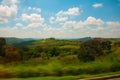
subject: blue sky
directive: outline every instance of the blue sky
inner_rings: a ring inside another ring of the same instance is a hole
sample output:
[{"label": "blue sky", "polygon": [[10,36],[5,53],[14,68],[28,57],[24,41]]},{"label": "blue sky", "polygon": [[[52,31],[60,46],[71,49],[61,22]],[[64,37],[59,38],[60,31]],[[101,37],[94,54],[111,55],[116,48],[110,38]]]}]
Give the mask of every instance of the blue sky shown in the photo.
[{"label": "blue sky", "polygon": [[46,0],[0,0],[0,37],[10,37],[29,38],[46,38],[50,37],[61,38],[74,38],[89,37],[87,36],[94,37],[105,37],[120,38],[120,0],[48,0],[50,1]]}]

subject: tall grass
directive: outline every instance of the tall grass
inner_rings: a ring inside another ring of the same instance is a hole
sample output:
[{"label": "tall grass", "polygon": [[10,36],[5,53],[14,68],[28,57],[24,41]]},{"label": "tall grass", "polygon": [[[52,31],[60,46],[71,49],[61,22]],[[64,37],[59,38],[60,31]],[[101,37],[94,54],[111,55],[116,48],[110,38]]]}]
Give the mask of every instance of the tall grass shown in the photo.
[{"label": "tall grass", "polygon": [[84,74],[75,76],[54,76],[40,77],[36,77],[22,78],[10,78],[6,79],[2,78],[2,80],[76,80],[81,79],[85,78],[83,79],[87,78],[86,79],[95,77],[99,77],[111,75],[116,74],[120,74],[120,70],[119,72],[115,72],[105,73],[92,75],[88,74]]},{"label": "tall grass", "polygon": [[39,58],[32,59],[29,61],[19,63],[21,62],[19,62],[15,64],[10,63],[8,64],[1,64],[0,67],[0,77],[3,78],[20,77],[35,77],[42,76],[40,77],[45,76],[66,76],[79,75],[86,74],[84,75],[91,74],[96,74],[112,72],[120,71],[120,56],[119,51],[120,53],[120,48],[116,48],[118,49],[113,49],[112,52],[102,59],[98,59],[92,62],[88,62],[84,63],[80,61],[79,60],[76,55],[70,55],[62,57],[53,57],[48,60],[46,60]]},{"label": "tall grass", "polygon": [[112,62],[104,61],[105,62],[98,61],[86,63],[82,63],[78,65],[79,64],[75,65],[76,64],[72,65],[73,64],[69,65],[71,64],[67,65],[66,63],[66,65],[61,63],[58,61],[54,61],[46,65],[38,65],[36,66],[32,65],[34,66],[21,65],[21,64],[10,67],[11,66],[6,67],[2,66],[0,66],[0,77],[24,77],[22,78],[27,77],[31,77],[46,76],[64,76],[73,75],[88,74],[95,74],[102,73],[111,72],[120,71],[120,63],[116,62]]}]

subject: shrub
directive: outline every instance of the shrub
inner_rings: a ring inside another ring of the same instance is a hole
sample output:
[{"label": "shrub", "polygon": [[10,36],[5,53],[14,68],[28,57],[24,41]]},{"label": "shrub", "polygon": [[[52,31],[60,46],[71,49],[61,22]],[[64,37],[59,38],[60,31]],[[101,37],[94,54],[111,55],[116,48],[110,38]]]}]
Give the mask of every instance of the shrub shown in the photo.
[{"label": "shrub", "polygon": [[[81,45],[80,52],[78,55],[78,58],[83,61],[85,62],[88,61],[94,61],[95,59],[95,57],[102,56],[104,55],[104,52],[108,52],[107,53],[110,51],[111,47],[111,42],[108,40],[99,38],[95,38],[95,39],[90,40],[82,43]],[[108,51],[105,51],[106,49]]]},{"label": "shrub", "polygon": [[5,60],[6,62],[17,61],[20,59],[20,55],[19,50],[13,47],[9,46],[4,46],[5,54]]},{"label": "shrub", "polygon": [[68,65],[75,64],[79,64],[79,59],[78,61],[77,55],[66,55],[68,56],[59,57],[59,61],[60,60],[62,64]]}]

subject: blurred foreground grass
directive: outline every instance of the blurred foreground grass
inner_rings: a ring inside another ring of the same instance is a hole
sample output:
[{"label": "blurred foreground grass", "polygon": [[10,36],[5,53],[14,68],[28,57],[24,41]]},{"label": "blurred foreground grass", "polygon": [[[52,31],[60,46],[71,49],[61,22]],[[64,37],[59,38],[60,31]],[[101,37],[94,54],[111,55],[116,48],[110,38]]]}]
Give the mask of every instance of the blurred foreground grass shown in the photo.
[{"label": "blurred foreground grass", "polygon": [[1,78],[0,80],[75,80],[87,78],[92,78],[97,77],[108,76],[113,75],[120,74],[120,71],[116,72],[105,73],[93,75],[84,74],[76,76],[55,76],[57,77],[53,76],[42,77],[38,77],[26,78],[8,78],[4,79],[6,78]]}]

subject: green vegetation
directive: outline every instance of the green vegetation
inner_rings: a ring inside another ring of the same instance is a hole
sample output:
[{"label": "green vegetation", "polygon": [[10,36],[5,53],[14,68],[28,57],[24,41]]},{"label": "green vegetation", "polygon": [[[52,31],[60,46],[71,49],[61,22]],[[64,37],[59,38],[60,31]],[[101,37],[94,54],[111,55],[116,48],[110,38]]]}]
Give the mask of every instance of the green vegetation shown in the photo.
[{"label": "green vegetation", "polygon": [[[18,46],[14,47],[3,44],[4,43],[4,39],[0,39],[0,44],[1,50],[0,54],[3,54],[4,52],[4,56],[0,55],[0,78],[13,78],[20,77],[18,78],[36,77],[40,77],[41,79],[42,80],[42,78],[48,80],[48,78],[50,78],[52,80],[61,80],[59,79],[66,80],[70,80],[78,78],[82,78],[80,75],[84,77],[91,75],[106,73],[108,73],[112,72],[112,73],[120,71],[120,56],[119,52],[120,52],[119,40],[116,41],[114,40],[111,41],[103,39],[93,39],[89,41],[84,42],[76,41],[62,40],[58,40],[51,38],[47,39],[34,41],[28,45],[29,44],[22,46]],[[85,60],[86,58],[83,54],[91,56],[90,57],[90,59]],[[91,57],[95,58],[91,60]],[[84,49],[86,47],[89,49]],[[36,80],[40,79],[38,78],[36,78]],[[46,76],[50,76],[52,77],[47,77]],[[53,76],[57,76],[55,77],[53,77],[51,76]]]},{"label": "green vegetation", "polygon": [[83,60],[84,62],[89,61],[94,61],[96,57],[97,59],[99,56],[103,56],[110,53],[111,47],[111,41],[107,40],[108,39],[95,38],[95,39],[84,42],[81,44],[80,52],[78,56],[80,60]]},{"label": "green vegetation", "polygon": [[114,72],[110,73],[105,73],[93,75],[88,74],[84,74],[75,76],[51,76],[43,77],[39,77],[25,78],[12,78],[6,79],[2,78],[2,80],[74,80],[86,78],[90,78],[97,77],[107,76],[110,75],[108,76],[115,74],[113,75],[118,74],[120,74],[120,72]]}]

